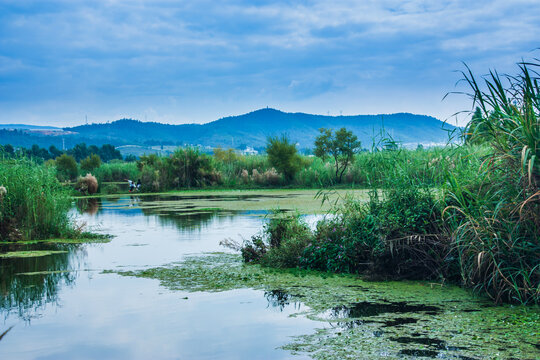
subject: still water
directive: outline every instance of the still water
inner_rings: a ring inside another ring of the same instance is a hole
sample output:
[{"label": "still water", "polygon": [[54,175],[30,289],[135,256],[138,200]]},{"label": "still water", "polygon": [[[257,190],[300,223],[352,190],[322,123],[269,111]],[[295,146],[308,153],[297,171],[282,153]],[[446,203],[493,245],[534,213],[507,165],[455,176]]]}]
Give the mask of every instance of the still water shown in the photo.
[{"label": "still water", "polygon": [[[372,296],[335,306],[309,318],[310,307],[278,291],[243,289],[219,292],[188,292],[168,289],[153,279],[124,276],[109,272],[147,269],[178,262],[197,254],[231,251],[218,244],[227,237],[239,241],[258,233],[264,224],[266,211],[256,210],[252,202],[265,201],[259,196],[235,197],[211,196],[200,199],[193,197],[130,197],[111,199],[80,200],[73,209],[73,216],[90,230],[113,235],[110,243],[77,245],[33,245],[28,249],[53,250],[64,252],[40,257],[0,259],[0,333],[12,327],[0,342],[0,359],[303,359],[315,354],[320,358],[332,353],[340,354],[336,358],[348,357],[348,350],[356,349],[356,358],[440,358],[444,359],[525,358],[540,358],[538,331],[535,325],[540,313],[537,309],[515,309],[511,307],[493,307],[490,303],[468,295],[459,289],[440,289],[404,283],[364,283],[360,286],[344,285],[343,290]],[[300,336],[307,336],[294,353],[281,348]],[[416,294],[424,298],[440,296],[429,304],[412,303],[409,294]],[[237,202],[225,211],[209,205],[225,201]],[[19,245],[4,245],[2,251],[13,250]],[[313,224],[319,216],[306,216],[307,222]],[[239,210],[244,202],[249,210]],[[517,328],[526,320],[528,327]],[[381,298],[376,302],[372,302],[373,296]]]},{"label": "still water", "polygon": [[301,304],[289,307],[276,306],[264,296],[264,292],[246,289],[215,293],[170,291],[158,285],[158,281],[101,273],[107,269],[117,270],[138,269],[165,264],[181,260],[183,255],[226,250],[218,244],[224,238],[250,237],[260,229],[265,218],[250,213],[216,212],[172,213],[162,208],[147,211],[138,207],[141,198],[127,197],[115,201],[105,200],[86,208],[87,212],[77,215],[78,222],[87,222],[87,228],[115,236],[110,243],[85,245],[70,249],[68,253],[23,259],[2,259],[1,290],[2,331],[13,325],[12,330],[0,341],[0,359],[274,359],[289,358],[291,354],[278,348],[292,336],[312,331],[318,323],[301,317],[289,317]]}]

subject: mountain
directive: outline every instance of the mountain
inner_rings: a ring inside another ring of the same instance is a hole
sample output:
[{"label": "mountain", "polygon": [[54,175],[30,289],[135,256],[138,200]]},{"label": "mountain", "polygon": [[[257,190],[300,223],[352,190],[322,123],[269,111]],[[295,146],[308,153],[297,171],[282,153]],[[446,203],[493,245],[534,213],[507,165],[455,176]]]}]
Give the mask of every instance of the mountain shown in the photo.
[{"label": "mountain", "polygon": [[[117,146],[124,145],[199,145],[213,147],[228,147],[241,148],[247,146],[258,148],[264,148],[268,136],[278,135],[285,133],[302,148],[312,148],[315,137],[319,134],[318,129],[323,127],[337,129],[345,127],[355,133],[366,149],[371,147],[373,137],[381,132],[382,127],[395,140],[406,146],[413,147],[420,143],[428,145],[446,143],[448,139],[448,132],[456,128],[433,117],[406,113],[379,115],[332,116],[284,112],[269,108],[265,108],[241,115],[228,117],[204,124],[192,124],[174,125],[125,119],[99,124],[94,124],[65,128],[58,132],[34,131],[37,129],[15,130],[0,130],[0,143],[9,143],[10,133],[17,136],[17,140],[26,144],[33,141],[41,146],[48,141],[51,145],[65,142],[66,148],[83,141],[89,144],[97,144],[110,143]],[[17,146],[21,145],[11,142]]]},{"label": "mountain", "polygon": [[446,130],[451,131],[455,128],[433,117],[406,113],[378,115],[331,116],[296,113],[288,113],[273,109],[267,108],[241,115],[228,117],[204,124],[195,124],[173,125],[125,119],[105,124],[86,125],[63,129],[67,131],[74,132],[86,138],[107,139],[114,144],[126,143],[151,145],[160,144],[182,145],[187,144],[207,146],[238,147],[246,146],[264,147],[268,136],[285,133],[302,148],[312,148],[315,137],[319,134],[318,129],[323,127],[337,129],[344,127],[354,132],[365,147],[370,147],[374,136],[379,133],[382,127],[397,141],[409,145],[437,143],[445,143],[449,138]]}]

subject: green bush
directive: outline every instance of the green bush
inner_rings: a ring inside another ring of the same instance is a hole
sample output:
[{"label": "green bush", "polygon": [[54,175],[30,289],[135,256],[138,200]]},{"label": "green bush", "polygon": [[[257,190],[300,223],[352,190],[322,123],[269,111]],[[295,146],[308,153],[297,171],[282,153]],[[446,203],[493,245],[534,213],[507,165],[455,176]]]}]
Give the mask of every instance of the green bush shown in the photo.
[{"label": "green bush", "polygon": [[267,140],[267,145],[266,150],[268,157],[269,163],[281,173],[284,175],[286,181],[290,182],[294,178],[295,174],[299,171],[302,164],[301,159],[297,152],[296,145],[290,142],[286,135],[282,135],[281,137],[269,137]]},{"label": "green bush", "polygon": [[359,202],[353,199],[348,199],[341,208],[337,209],[335,217],[318,223],[313,241],[305,250],[300,263],[303,267],[325,271],[357,273],[362,273],[377,277],[417,279],[436,278],[453,276],[451,270],[452,264],[444,263],[450,250],[448,240],[441,226],[441,207],[435,200],[434,194],[428,189],[423,189],[416,185],[405,184],[397,185],[393,189],[382,191],[382,197],[377,190],[371,191],[369,203]]},{"label": "green bush", "polygon": [[266,224],[262,232],[254,236],[248,241],[245,242],[241,250],[245,262],[256,262],[262,265],[283,268],[295,267],[299,265],[302,253],[309,242],[312,235],[310,229],[302,220],[298,214],[292,215],[282,215],[277,212],[273,212],[270,219]]},{"label": "green bush", "polygon": [[100,155],[92,154],[91,155],[80,161],[80,167],[83,172],[95,172],[93,171],[101,166],[101,160],[99,156]]},{"label": "green bush", "polygon": [[61,181],[66,181],[73,180],[77,177],[78,173],[77,163],[74,157],[66,154],[62,154],[62,155],[56,158],[55,161],[57,172],[58,179]]}]

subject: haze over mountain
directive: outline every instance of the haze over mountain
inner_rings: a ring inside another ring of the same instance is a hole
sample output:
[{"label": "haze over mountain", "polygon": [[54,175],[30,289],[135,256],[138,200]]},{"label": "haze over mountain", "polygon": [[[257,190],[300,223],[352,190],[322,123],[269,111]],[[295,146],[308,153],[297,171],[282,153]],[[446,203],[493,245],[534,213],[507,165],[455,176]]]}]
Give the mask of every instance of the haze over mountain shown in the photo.
[{"label": "haze over mountain", "polygon": [[[382,128],[396,140],[407,146],[415,146],[419,143],[426,144],[445,143],[448,139],[447,130],[454,130],[454,126],[442,122],[434,117],[404,113],[380,115],[331,116],[283,112],[275,109],[266,108],[241,115],[222,118],[205,124],[193,124],[173,125],[124,119],[108,123],[94,124],[65,128],[61,136],[68,145],[84,141],[90,144],[110,143],[117,146],[130,144],[139,145],[198,145],[214,147],[218,146],[240,148],[247,146],[258,148],[264,147],[268,136],[285,134],[301,148],[312,148],[315,137],[319,134],[319,127],[339,129],[344,126],[355,133],[366,149],[371,147],[373,136],[379,133]],[[48,140],[58,144],[59,135],[40,135],[35,130],[25,135],[31,136],[41,144]],[[4,143],[9,142],[1,135],[0,140]]]}]

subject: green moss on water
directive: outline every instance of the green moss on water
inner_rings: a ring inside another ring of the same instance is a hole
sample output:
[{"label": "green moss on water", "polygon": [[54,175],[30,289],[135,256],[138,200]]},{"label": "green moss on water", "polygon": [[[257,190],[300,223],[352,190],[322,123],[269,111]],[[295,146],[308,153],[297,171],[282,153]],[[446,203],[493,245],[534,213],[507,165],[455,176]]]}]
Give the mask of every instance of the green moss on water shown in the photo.
[{"label": "green moss on water", "polygon": [[81,244],[102,243],[106,243],[110,242],[112,238],[108,236],[97,236],[90,238],[85,238],[63,239],[56,239],[34,240],[23,241],[9,242],[0,242],[0,245],[3,244],[29,245],[40,244]]},{"label": "green moss on water", "polygon": [[22,258],[39,257],[57,254],[66,253],[68,252],[66,251],[54,250],[35,250],[33,251],[17,251],[0,254],[0,258]]},{"label": "green moss on water", "polygon": [[428,356],[442,358],[485,359],[508,358],[537,358],[540,354],[538,348],[540,313],[538,307],[493,306],[485,299],[476,297],[466,290],[452,286],[441,287],[422,282],[367,282],[351,275],[338,275],[300,270],[278,270],[243,264],[239,255],[217,253],[185,258],[184,262],[138,271],[116,272],[121,275],[157,279],[164,286],[172,290],[217,292],[243,288],[264,289],[269,302],[277,302],[284,306],[291,303],[300,302],[306,305],[296,316],[302,315],[322,323],[315,333],[296,337],[283,348],[295,353],[306,353],[317,359],[368,359]]}]

